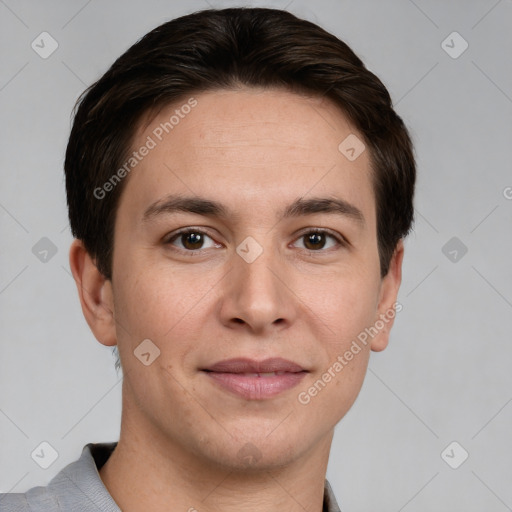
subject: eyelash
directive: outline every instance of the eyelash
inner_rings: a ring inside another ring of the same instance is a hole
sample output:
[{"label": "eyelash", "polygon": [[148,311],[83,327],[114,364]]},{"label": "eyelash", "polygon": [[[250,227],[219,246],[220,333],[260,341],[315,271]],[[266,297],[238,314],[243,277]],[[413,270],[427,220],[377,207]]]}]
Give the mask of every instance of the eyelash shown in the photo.
[{"label": "eyelash", "polygon": [[[347,247],[349,244],[345,238],[331,231],[324,228],[315,228],[304,232],[297,237],[294,241],[297,241],[307,235],[315,234],[326,235],[332,238],[337,242],[338,246],[336,249]],[[182,235],[192,233],[204,235],[208,236],[210,239],[215,240],[207,232],[199,228],[187,227],[189,228],[184,228],[173,233],[163,241],[165,245],[170,245]],[[199,253],[207,249],[195,249],[197,250],[182,249],[178,247],[174,247],[174,249],[184,254],[192,256]],[[325,250],[323,248],[316,250],[304,249],[308,254],[317,255],[320,253],[324,253],[334,248],[330,248]]]}]

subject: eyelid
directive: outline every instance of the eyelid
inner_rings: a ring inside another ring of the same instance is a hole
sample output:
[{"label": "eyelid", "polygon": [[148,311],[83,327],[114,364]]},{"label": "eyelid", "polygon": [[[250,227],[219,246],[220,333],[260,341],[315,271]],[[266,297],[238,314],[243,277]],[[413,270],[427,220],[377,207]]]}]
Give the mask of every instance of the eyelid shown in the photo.
[{"label": "eyelid", "polygon": [[[348,241],[344,236],[339,233],[328,228],[312,227],[302,229],[295,238],[293,242],[294,243],[302,237],[310,233],[315,233],[328,235],[335,239],[341,247],[346,247],[350,245]],[[317,253],[328,252],[323,250],[312,250],[304,249],[311,253]]]},{"label": "eyelid", "polygon": [[166,234],[163,238],[163,243],[168,243],[183,234],[190,233],[196,233],[208,236],[217,243],[218,243],[209,231],[202,227],[188,226],[183,228],[180,228],[170,233]]},{"label": "eyelid", "polygon": [[[310,226],[301,230],[296,234],[292,244],[296,242],[302,237],[308,234],[315,233],[328,235],[336,240],[340,247],[346,247],[350,244],[344,236],[337,232],[327,228],[313,227]],[[206,229],[201,227],[188,226],[174,231],[163,238],[163,243],[166,244],[172,245],[171,242],[175,241],[180,235],[188,233],[196,233],[207,236],[212,239],[215,244],[220,245]],[[199,253],[208,249],[204,249],[188,250],[173,246],[175,250],[187,253]],[[328,251],[322,249],[316,250],[303,249],[310,253],[318,253],[320,254]]]}]

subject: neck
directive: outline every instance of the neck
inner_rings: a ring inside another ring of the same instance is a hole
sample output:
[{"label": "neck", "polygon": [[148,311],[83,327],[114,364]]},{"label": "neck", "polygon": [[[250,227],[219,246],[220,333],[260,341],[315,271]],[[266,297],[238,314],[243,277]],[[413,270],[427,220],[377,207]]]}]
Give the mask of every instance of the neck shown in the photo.
[{"label": "neck", "polygon": [[238,461],[233,461],[233,465],[219,462],[187,448],[165,435],[148,421],[144,422],[140,414],[129,414],[135,411],[123,405],[123,409],[120,439],[116,448],[100,471],[100,476],[105,486],[123,512],[140,512],[149,510],[153,512],[184,511],[190,512],[237,511],[266,512],[277,511],[302,512],[307,511],[322,512],[323,507],[324,485],[330,448],[334,431],[330,431],[307,452],[298,458],[291,456],[280,464],[270,463],[260,460],[256,464],[241,469]]}]

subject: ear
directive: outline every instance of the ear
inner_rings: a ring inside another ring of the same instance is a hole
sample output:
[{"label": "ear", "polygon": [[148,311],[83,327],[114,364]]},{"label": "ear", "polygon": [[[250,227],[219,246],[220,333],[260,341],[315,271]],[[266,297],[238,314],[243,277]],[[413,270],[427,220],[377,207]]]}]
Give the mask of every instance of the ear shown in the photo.
[{"label": "ear", "polygon": [[113,295],[111,281],[101,274],[81,241],[75,239],[71,245],[69,255],[70,268],[76,283],[83,313],[90,328],[97,340],[104,345],[112,346],[117,344],[115,324]]},{"label": "ear", "polygon": [[404,251],[403,241],[399,240],[390,262],[388,273],[382,278],[377,315],[374,328],[378,328],[378,332],[373,339],[371,345],[371,349],[376,352],[384,350],[388,346],[390,331],[393,325],[395,316],[402,308],[401,304],[397,304],[397,298],[402,276],[402,266]]}]

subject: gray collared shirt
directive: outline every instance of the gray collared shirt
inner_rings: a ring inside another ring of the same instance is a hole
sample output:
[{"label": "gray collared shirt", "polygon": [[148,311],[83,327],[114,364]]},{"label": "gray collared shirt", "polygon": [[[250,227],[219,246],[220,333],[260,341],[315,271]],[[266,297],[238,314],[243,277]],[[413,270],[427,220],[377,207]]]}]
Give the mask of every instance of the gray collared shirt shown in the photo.
[{"label": "gray collared shirt", "polygon": [[[34,487],[23,493],[12,493],[0,494],[0,512],[55,512],[59,511],[72,512],[122,512],[104,485],[98,472],[116,447],[117,443],[89,443],[83,449],[82,454],[78,460],[69,464],[54,477],[47,486]],[[339,508],[329,482],[325,479],[323,512],[340,512]]]}]

